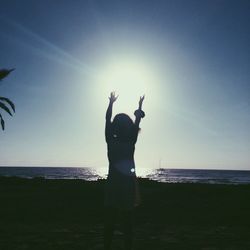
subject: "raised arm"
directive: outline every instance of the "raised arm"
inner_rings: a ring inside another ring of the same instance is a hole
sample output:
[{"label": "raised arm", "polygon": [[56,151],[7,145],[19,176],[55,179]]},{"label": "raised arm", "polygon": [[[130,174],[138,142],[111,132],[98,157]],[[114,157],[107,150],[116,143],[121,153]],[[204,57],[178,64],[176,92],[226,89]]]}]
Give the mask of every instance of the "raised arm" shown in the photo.
[{"label": "raised arm", "polygon": [[111,121],[112,113],[113,103],[117,100],[118,96],[115,96],[115,92],[111,92],[109,99],[109,104],[106,112],[106,116],[105,133],[105,137],[107,142],[111,137],[112,135],[111,128]]},{"label": "raised arm", "polygon": [[144,95],[142,96],[141,96],[139,101],[139,105],[138,109],[134,112],[135,118],[136,116],[135,121],[136,128],[137,126],[139,129],[139,123],[140,125],[141,117],[142,119],[145,115],[144,111],[142,111],[142,105],[145,98],[145,95]]},{"label": "raised arm", "polygon": [[145,95],[143,95],[142,97],[141,95],[139,102],[139,106],[137,110],[136,109],[134,113],[135,117],[135,127],[136,125],[135,137],[134,141],[136,142],[139,130],[139,126],[141,119],[145,117],[145,114],[143,110],[142,109],[142,105],[145,98]]}]

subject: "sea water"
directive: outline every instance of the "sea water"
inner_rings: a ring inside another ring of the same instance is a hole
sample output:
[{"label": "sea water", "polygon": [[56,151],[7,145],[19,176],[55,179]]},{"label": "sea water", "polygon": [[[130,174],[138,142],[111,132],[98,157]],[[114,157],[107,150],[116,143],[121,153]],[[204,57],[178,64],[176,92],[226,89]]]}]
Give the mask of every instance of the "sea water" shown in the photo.
[{"label": "sea water", "polygon": [[[250,184],[250,171],[230,170],[223,170],[189,169],[169,169],[161,168],[153,170],[147,174],[141,176],[141,177],[147,178],[161,182],[172,183],[199,183],[222,184]],[[96,170],[92,168],[72,167],[0,167],[0,176],[14,176],[18,177],[27,178],[41,177],[47,179],[81,179],[89,181],[94,181],[102,178],[106,178],[106,174],[102,173],[102,174]]]}]

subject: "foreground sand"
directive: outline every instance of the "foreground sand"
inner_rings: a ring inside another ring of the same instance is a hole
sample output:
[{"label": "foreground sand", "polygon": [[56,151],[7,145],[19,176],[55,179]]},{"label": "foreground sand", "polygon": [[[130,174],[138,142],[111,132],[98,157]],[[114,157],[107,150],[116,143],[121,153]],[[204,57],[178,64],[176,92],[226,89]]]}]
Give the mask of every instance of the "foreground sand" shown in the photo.
[{"label": "foreground sand", "polygon": [[[143,201],[142,205],[136,210],[135,227],[135,250],[150,249],[154,250],[173,249],[188,249],[192,250],[199,249],[207,250],[222,249],[228,249],[243,250],[250,249],[250,185],[219,185],[197,184],[167,184],[159,183],[145,179],[139,179]],[[56,180],[8,178],[0,177],[0,250],[6,250],[13,249],[17,250],[26,249],[38,250],[42,249],[51,250],[71,250],[78,249],[87,250],[102,249],[103,213],[103,192],[105,181],[89,182],[78,180]],[[122,250],[122,237],[119,226],[114,238],[114,250]]]}]

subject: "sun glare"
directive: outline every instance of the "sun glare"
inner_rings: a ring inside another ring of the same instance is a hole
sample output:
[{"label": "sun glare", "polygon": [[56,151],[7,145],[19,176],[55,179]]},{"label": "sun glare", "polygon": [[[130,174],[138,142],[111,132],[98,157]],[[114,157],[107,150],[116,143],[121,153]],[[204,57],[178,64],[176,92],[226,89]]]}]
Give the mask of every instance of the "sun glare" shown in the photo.
[{"label": "sun glare", "polygon": [[152,72],[152,67],[147,66],[145,63],[125,60],[105,65],[99,73],[97,87],[98,85],[98,95],[103,95],[99,98],[104,98],[106,101],[108,96],[111,91],[115,91],[118,96],[119,94],[118,100],[116,104],[116,111],[130,113],[134,111],[137,106],[139,97],[143,95],[152,97],[151,93],[154,92],[157,80],[156,79]]}]

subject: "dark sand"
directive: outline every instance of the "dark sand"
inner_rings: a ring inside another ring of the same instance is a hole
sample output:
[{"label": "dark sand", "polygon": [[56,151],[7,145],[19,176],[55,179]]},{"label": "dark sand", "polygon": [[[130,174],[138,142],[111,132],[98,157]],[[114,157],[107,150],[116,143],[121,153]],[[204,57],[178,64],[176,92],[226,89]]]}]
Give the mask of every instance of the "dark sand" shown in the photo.
[{"label": "dark sand", "polygon": [[[188,249],[192,250],[201,249],[205,250],[224,249],[246,250],[250,248],[250,185],[219,185],[197,184],[165,184],[143,179],[139,179],[143,201],[142,205],[136,209],[135,228],[135,237],[134,250],[150,249],[154,250],[173,249]],[[7,250],[11,249],[16,250],[26,249],[66,250],[82,249],[80,250],[102,249],[103,235],[103,193],[105,181],[89,182],[78,180],[57,180],[8,178],[0,177],[0,250]],[[116,232],[114,239],[114,250],[122,250],[122,233]]]}]

